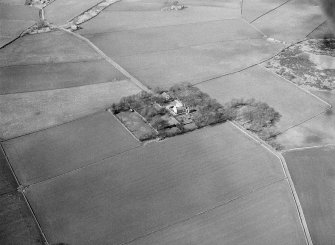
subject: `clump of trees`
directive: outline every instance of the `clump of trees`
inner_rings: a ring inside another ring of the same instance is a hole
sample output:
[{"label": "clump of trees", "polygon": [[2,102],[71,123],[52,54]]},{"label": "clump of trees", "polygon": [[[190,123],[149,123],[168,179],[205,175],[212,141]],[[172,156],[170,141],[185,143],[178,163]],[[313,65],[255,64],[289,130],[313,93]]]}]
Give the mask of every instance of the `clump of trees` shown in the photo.
[{"label": "clump of trees", "polygon": [[275,142],[275,138],[279,133],[276,128],[276,123],[281,119],[281,115],[266,103],[257,101],[254,99],[250,99],[246,100],[242,99],[234,99],[225,105],[226,112],[228,117],[232,120],[236,121],[242,125],[246,129],[258,135],[261,139],[265,141],[276,149],[280,149],[282,147]]},{"label": "clump of trees", "polygon": [[120,102],[118,103],[113,103],[111,107],[112,113],[116,114],[122,111],[126,111],[131,109],[140,111],[142,109],[150,107],[150,110],[155,110],[155,108],[152,108],[155,103],[162,104],[167,103],[168,101],[165,97],[160,94],[153,93],[149,93],[145,91],[141,91],[140,93],[133,95],[121,98]]},{"label": "clump of trees", "polygon": [[[163,131],[170,126],[168,120],[164,116],[169,114],[168,110],[164,107],[158,106],[169,102],[172,99],[168,99],[160,93],[150,93],[143,91],[139,93],[134,95],[121,98],[120,103],[114,103],[111,107],[111,109],[114,114],[118,114],[119,112],[133,110],[142,116],[146,122],[150,124],[155,130],[159,132],[159,136],[163,134],[162,131]],[[153,138],[153,135],[146,135],[144,138],[144,136],[139,140],[145,140]]]},{"label": "clump of trees", "polygon": [[200,128],[209,125],[213,125],[217,123],[221,123],[226,121],[230,118],[227,118],[224,111],[224,107],[214,99],[211,98],[208,94],[204,93],[197,88],[187,83],[175,85],[169,89],[168,93],[173,97],[178,99],[183,102],[184,105],[195,110],[195,113],[192,114],[193,119],[197,127]]},{"label": "clump of trees", "polygon": [[[223,106],[213,99],[207,94],[202,92],[197,88],[192,86],[191,84],[184,83],[172,86],[170,89],[157,88],[153,89],[154,93],[142,92],[138,94],[125,97],[122,98],[119,103],[112,105],[111,109],[114,114],[132,109],[136,111],[159,132],[161,137],[167,137],[186,132],[192,130],[184,127],[182,124],[176,125],[171,130],[168,120],[163,118],[164,115],[169,115],[169,112],[163,107],[156,106],[157,104],[162,105],[166,104],[171,101],[178,99],[187,107],[192,108],[194,112],[192,115],[193,121],[198,128],[226,121],[227,119]],[[165,92],[168,97],[163,95]]]},{"label": "clump of trees", "polygon": [[[153,93],[143,92],[130,96],[122,98],[119,103],[112,105],[111,109],[115,115],[122,111],[135,110],[159,133],[159,137],[169,137],[187,132],[196,128],[200,128],[210,125],[226,122],[227,120],[236,121],[248,130],[256,134],[262,139],[277,149],[281,147],[275,143],[275,139],[278,134],[275,125],[280,119],[281,115],[272,108],[268,104],[251,99],[234,99],[224,105],[222,105],[208,95],[190,84],[184,83],[175,85],[168,89],[158,87],[153,89]],[[185,128],[183,124],[171,125],[169,122],[169,117],[173,117],[164,106],[174,100],[180,100],[184,106],[190,108],[192,112],[191,115],[193,121],[196,126],[195,128]]]}]

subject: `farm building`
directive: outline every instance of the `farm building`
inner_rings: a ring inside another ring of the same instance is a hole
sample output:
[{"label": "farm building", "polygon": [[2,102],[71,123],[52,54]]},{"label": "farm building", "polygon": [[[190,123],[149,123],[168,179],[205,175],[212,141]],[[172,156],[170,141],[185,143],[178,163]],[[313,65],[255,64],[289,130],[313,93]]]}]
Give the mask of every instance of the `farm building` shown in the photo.
[{"label": "farm building", "polygon": [[174,115],[179,115],[187,112],[187,108],[184,106],[182,102],[178,100],[175,100],[173,101],[166,106],[166,110],[167,109]]}]

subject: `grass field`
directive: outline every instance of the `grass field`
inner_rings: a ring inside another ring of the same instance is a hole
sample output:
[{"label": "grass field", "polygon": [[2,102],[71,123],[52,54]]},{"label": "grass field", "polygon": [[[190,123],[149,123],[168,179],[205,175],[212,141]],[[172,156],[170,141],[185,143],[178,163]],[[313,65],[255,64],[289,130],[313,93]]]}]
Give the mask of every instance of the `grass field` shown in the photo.
[{"label": "grass field", "polygon": [[32,25],[39,20],[39,10],[35,8],[32,8],[28,6],[20,5],[15,5],[14,1],[10,1],[6,0],[6,1],[0,0],[0,22],[1,26],[0,31],[0,48],[7,44],[11,41],[18,37],[24,30]]},{"label": "grass field", "polygon": [[[0,16],[1,25],[0,36],[0,38],[8,38],[6,43],[0,44],[0,47],[5,44],[8,43],[16,38],[24,31],[31,26],[35,24],[36,21],[32,20],[27,20],[7,19],[2,19],[1,17],[3,16]],[[6,11],[2,11],[2,4],[0,7],[0,12],[2,13]],[[36,14],[37,14],[38,17],[38,11]]]},{"label": "grass field", "polygon": [[0,94],[17,93],[48,90],[66,88],[86,85],[110,82],[118,81],[127,79],[123,74],[104,60],[96,60],[80,62],[49,64],[31,65],[0,67]]},{"label": "grass field", "polygon": [[295,209],[295,205],[287,181],[284,180],[269,187],[228,204],[216,208],[200,215],[192,219],[175,225],[166,229],[130,243],[132,245],[144,245],[153,244],[157,245],[166,244],[188,244],[211,245],[234,244],[262,245],[265,244],[277,245],[288,244],[301,245],[306,244],[298,215]]},{"label": "grass field", "polygon": [[5,47],[0,50],[0,67],[18,65],[55,63],[80,61],[87,60],[94,60],[101,59],[101,56],[96,53],[86,42],[77,38],[70,34],[60,31],[54,31],[46,33],[42,33],[38,35],[26,35],[21,38],[16,40],[13,44]]},{"label": "grass field", "polygon": [[24,5],[26,0],[0,0],[0,3],[7,4],[20,5]]},{"label": "grass field", "polygon": [[0,148],[0,195],[11,192],[16,191],[17,186],[18,187],[16,182],[12,174],[9,166],[7,162],[3,151]]},{"label": "grass field", "polygon": [[156,133],[153,129],[148,123],[144,121],[138,113],[134,112],[126,111],[122,111],[124,112],[121,112],[116,115],[115,116],[120,119],[120,120],[136,137],[136,138],[140,140],[151,139],[150,135],[151,136],[155,137]]},{"label": "grass field", "polygon": [[[86,37],[111,57],[120,56],[128,56],[137,54],[150,53],[160,51],[177,49],[183,47],[199,45],[209,43],[220,42],[238,39],[246,39],[250,38],[254,39],[258,38],[262,38],[262,34],[258,32],[245,22],[243,20],[235,19],[230,20],[224,20],[185,24],[147,28],[143,28],[132,30],[128,30],[113,32],[109,32],[86,34],[85,37]],[[115,45],[110,45],[111,42]],[[236,28],[229,28],[233,26]]]},{"label": "grass field", "polygon": [[[106,160],[78,171],[67,174],[45,182],[30,186],[26,193],[50,242],[66,242],[72,244],[90,244],[94,242],[100,244],[121,244],[182,220],[187,219],[216,206],[233,200],[247,193],[285,178],[279,159],[246,136],[228,123],[218,126],[205,128],[182,136],[178,136],[158,143],[152,143]],[[260,235],[266,232],[259,230]]]},{"label": "grass field", "polygon": [[[158,0],[139,0],[135,1],[131,0],[123,0],[112,6],[107,10],[112,11],[157,11],[168,4],[174,1]],[[203,6],[210,7],[214,8],[219,7],[223,9],[230,14],[237,14],[240,7],[238,2],[231,0],[222,1],[218,0],[214,0],[208,1],[204,3],[203,1],[199,0],[183,0],[182,3],[188,7],[199,6]]]},{"label": "grass field", "polygon": [[334,126],[335,120],[335,114],[333,110],[331,110],[296,127],[290,129],[277,137],[277,141],[287,149],[313,146],[320,145],[335,144],[335,130]]},{"label": "grass field", "polygon": [[76,1],[58,0],[48,5],[45,9],[45,15],[49,22],[56,25],[60,25],[65,24],[70,20],[75,17],[81,14],[88,9],[89,9],[100,2],[102,2],[100,0],[96,0]]},{"label": "grass field", "polygon": [[109,107],[112,103],[116,103],[124,96],[135,94],[141,91],[137,86],[126,80],[109,83],[104,83],[71,88],[43,91],[5,95],[0,95],[0,109],[1,113],[0,122],[0,138],[8,139],[49,127],[67,122],[102,110]]},{"label": "grass field", "polygon": [[165,1],[161,1],[162,5],[156,3],[150,4],[145,4],[141,3],[137,4],[133,1],[128,4],[122,0],[119,3],[113,4],[96,17],[82,24],[83,29],[78,32],[81,34],[94,33],[136,29],[150,27],[159,27],[163,26],[174,25],[212,21],[218,20],[238,18],[240,17],[240,3],[235,1],[230,1],[231,4],[224,6],[216,7],[191,5],[183,11],[173,11],[169,12],[165,11],[160,11],[161,7],[163,7]]},{"label": "grass field", "polygon": [[59,31],[52,32],[35,35],[26,35],[0,50],[0,94],[7,94],[65,88],[72,87],[123,80],[127,79],[124,75],[106,61],[94,50],[85,42],[67,33]]},{"label": "grass field", "polygon": [[18,186],[8,164],[2,149],[0,149],[0,244],[7,245],[35,244],[33,245],[43,244],[41,235],[22,194],[17,191]]},{"label": "grass field", "polygon": [[194,83],[225,74],[238,71],[268,58],[279,52],[283,46],[281,44],[271,43],[263,39],[253,39],[249,40],[236,40],[228,42],[223,42],[211,43],[195,46],[186,47],[173,50],[150,53],[146,53],[123,57],[114,57],[112,58],[137,78],[149,86],[154,87],[159,86],[164,87],[168,87],[180,82],[187,82]]},{"label": "grass field", "polygon": [[0,195],[0,244],[7,245],[16,245],[27,244],[40,245],[44,244],[41,236],[37,226],[31,214],[21,193],[15,192]]},{"label": "grass field", "polygon": [[315,118],[304,123],[287,131],[283,134],[278,137],[278,142],[284,146],[288,149],[296,148],[301,147],[307,147],[311,146],[320,145],[335,144],[335,127],[334,129],[335,117],[334,109],[335,103],[335,91],[324,91],[312,89],[310,91],[317,96],[321,98],[329,103],[333,106],[332,109]]},{"label": "grass field", "polygon": [[243,17],[249,22],[250,22],[261,16],[265,13],[274,9],[284,3],[288,1],[286,0],[274,0],[270,1],[262,0],[254,0],[252,1],[247,1],[243,2],[243,6],[242,13]]},{"label": "grass field", "polygon": [[284,41],[288,43],[299,41],[304,39],[312,30],[316,28],[326,20],[326,19],[318,5],[318,1],[310,1],[292,0],[286,4],[279,8],[278,8],[252,23],[258,29],[262,31],[266,35],[278,40]]},{"label": "grass field", "polygon": [[198,88],[207,93],[212,97],[216,99],[223,104],[234,98],[242,98],[247,99],[252,98],[267,103],[282,115],[278,125],[279,130],[284,130],[303,121],[312,117],[326,109],[328,106],[324,103],[290,83],[266,70],[258,66],[256,66],[245,71],[232,75],[216,79],[197,85]]},{"label": "grass field", "polygon": [[109,112],[102,112],[91,116],[39,132],[10,140],[2,143],[10,162],[13,167],[20,182],[25,185],[45,180],[78,168],[110,156],[120,153],[140,145],[122,126]]},{"label": "grass field", "polygon": [[314,245],[330,245],[335,244],[335,169],[334,161],[335,157],[335,146],[324,147],[301,150],[290,151],[283,153],[301,203],[303,210]]},{"label": "grass field", "polygon": [[[270,42],[264,38],[264,35],[239,18],[241,13],[240,8],[240,3],[235,1],[214,2],[202,3],[198,1],[187,1],[182,3],[190,6],[182,11],[161,12],[156,3],[148,1],[125,2],[121,1],[112,5],[97,17],[83,24],[79,33],[87,37],[106,54],[113,59],[135,77],[150,87],[162,86],[166,88],[180,82],[189,82],[194,83],[243,69],[269,58],[278,53],[285,46],[278,42]],[[139,6],[146,6],[142,10]]]},{"label": "grass field", "polygon": [[0,6],[1,16],[0,18],[3,19],[23,20],[33,20],[38,21],[39,19],[38,9],[27,7],[29,6],[19,5],[14,5],[4,4]]}]

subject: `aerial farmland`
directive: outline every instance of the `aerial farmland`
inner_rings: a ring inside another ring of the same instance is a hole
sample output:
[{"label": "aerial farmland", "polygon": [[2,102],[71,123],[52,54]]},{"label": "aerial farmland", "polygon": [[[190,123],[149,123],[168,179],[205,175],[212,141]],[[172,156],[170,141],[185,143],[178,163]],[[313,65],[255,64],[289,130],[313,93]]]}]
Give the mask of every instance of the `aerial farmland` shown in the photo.
[{"label": "aerial farmland", "polygon": [[178,0],[0,0],[0,245],[7,245],[199,245],[283,245],[335,245],[335,213],[335,132],[333,107],[335,103],[335,39],[332,15],[327,12],[327,1],[309,0]]}]

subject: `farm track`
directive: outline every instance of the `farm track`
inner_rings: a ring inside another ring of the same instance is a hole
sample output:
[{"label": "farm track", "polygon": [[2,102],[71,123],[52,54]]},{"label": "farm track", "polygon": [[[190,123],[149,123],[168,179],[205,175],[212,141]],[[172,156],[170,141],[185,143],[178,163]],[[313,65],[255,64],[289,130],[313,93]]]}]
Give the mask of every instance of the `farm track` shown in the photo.
[{"label": "farm track", "polygon": [[293,182],[288,168],[287,165],[286,161],[281,152],[276,151],[270,146],[265,142],[259,139],[255,136],[251,134],[246,130],[244,128],[233,122],[232,123],[233,125],[240,130],[249,137],[253,139],[255,142],[259,142],[261,146],[268,150],[278,158],[282,164],[283,170],[289,183],[290,188],[292,192],[297,209],[304,231],[306,237],[306,241],[308,245],[313,245],[313,241],[312,241],[306,221],[300,201]]},{"label": "farm track", "polygon": [[294,149],[283,152],[283,155],[288,163],[288,167],[290,171],[304,211],[311,236],[315,244],[333,244],[334,240],[334,233],[333,233],[335,225],[334,220],[334,168],[334,144],[323,146],[314,146]]}]

